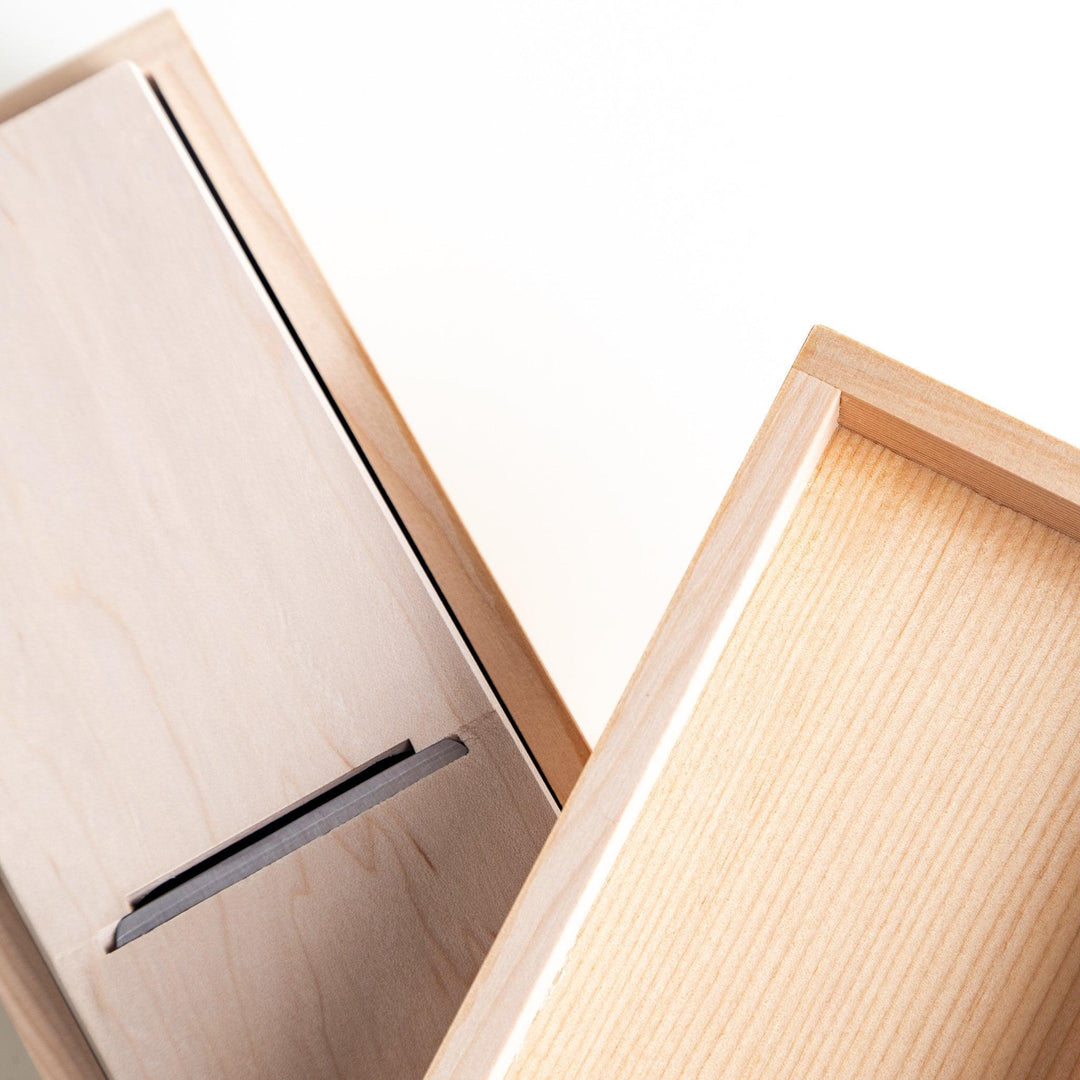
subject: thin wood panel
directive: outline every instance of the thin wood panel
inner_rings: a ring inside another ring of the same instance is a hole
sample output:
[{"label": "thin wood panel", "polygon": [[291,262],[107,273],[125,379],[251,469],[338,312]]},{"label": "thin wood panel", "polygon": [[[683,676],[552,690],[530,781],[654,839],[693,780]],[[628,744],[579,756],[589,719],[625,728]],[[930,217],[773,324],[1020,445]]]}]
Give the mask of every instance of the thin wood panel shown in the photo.
[{"label": "thin wood panel", "polygon": [[594,906],[510,1073],[516,1077],[1039,1077],[1071,1075],[1080,1059],[1080,544],[846,429],[839,431]]},{"label": "thin wood panel", "polygon": [[558,799],[565,802],[589,754],[589,748],[370,359],[173,12],[163,11],[73,60],[1,96],[0,121],[7,120],[119,60],[134,62],[159,88],[296,330],[445,596]]},{"label": "thin wood panel", "polygon": [[[178,1026],[177,998],[214,985],[214,966],[234,971],[241,959],[198,933],[205,914],[175,920],[194,965],[165,991],[148,974],[162,962],[134,964],[123,949],[106,958],[103,947],[131,895],[407,737],[419,748],[493,714],[496,705],[443,610],[139,73],[121,64],[0,126],[0,550],[5,551],[0,581],[0,865],[17,902],[103,1059],[116,1075],[140,1075],[123,1011],[147,993],[157,1002],[157,1028],[144,1036],[177,1047],[172,1073],[159,1061],[151,1075],[196,1076],[180,1053],[207,1033]],[[521,765],[499,838],[508,867],[520,878],[554,810],[506,724],[498,719],[487,739],[504,740]],[[483,890],[482,860],[460,868],[457,907],[480,914],[477,941],[493,931],[514,889]],[[319,974],[350,962],[338,943],[323,938],[322,954],[278,941],[281,954]],[[413,998],[449,985],[434,962],[411,966]],[[370,1055],[380,1050],[372,1029],[357,1023],[354,1038]],[[274,1013],[273,983],[263,981],[260,1007]],[[221,1043],[223,1060],[249,1051]]]},{"label": "thin wood panel", "polygon": [[115,952],[90,954],[90,986],[96,1008],[110,1018],[110,1070],[117,1077],[206,1077],[253,1080],[337,1077],[418,1080],[423,1074],[551,826],[529,795],[530,771],[493,714],[459,731],[470,752],[417,784]]},{"label": "thin wood panel", "polygon": [[[589,754],[586,743],[361,344],[173,12],[163,11],[91,50],[0,97],[0,121],[6,120],[120,60],[132,61],[160,87],[251,250],[361,445],[509,710],[558,799],[565,800]],[[19,1032],[44,1077],[81,1078],[95,1075],[84,1039],[55,987],[38,949],[19,920],[5,884],[0,879],[0,1002],[19,1017]],[[55,1047],[63,1045],[72,1053],[58,1056]]]},{"label": "thin wood panel", "polygon": [[813,328],[797,358],[794,367],[841,389],[840,423],[916,461],[956,479],[987,496],[1080,540],[1080,450],[1025,424],[824,326]]}]

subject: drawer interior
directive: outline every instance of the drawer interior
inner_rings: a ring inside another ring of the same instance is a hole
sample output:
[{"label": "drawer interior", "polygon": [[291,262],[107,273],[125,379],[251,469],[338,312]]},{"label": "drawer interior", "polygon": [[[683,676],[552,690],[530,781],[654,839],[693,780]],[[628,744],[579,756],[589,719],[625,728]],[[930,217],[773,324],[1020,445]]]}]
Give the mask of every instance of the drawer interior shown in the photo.
[{"label": "drawer interior", "polygon": [[[0,589],[0,873],[106,1071],[115,1076],[421,1075],[555,818],[555,803],[365,460],[152,89],[130,64],[119,64],[0,125],[0,544],[5,554]],[[446,739],[458,739],[467,753],[116,949],[116,925],[148,894],[404,742],[420,753]]]},{"label": "drawer interior", "polygon": [[515,1077],[744,1076],[854,1077],[1070,1076],[1080,1062],[1080,543],[844,427],[835,434],[697,704],[508,1074]]}]

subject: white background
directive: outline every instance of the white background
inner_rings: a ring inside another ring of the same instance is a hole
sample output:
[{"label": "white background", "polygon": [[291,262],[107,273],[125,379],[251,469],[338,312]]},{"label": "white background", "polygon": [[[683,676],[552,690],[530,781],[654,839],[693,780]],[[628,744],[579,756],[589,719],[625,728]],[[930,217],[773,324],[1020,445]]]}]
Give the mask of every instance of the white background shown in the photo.
[{"label": "white background", "polygon": [[[1080,50],[1070,4],[896,3],[479,2],[242,3],[178,0],[176,9],[588,738],[596,739],[808,329],[821,321],[1070,441],[1080,443],[1077,349]],[[156,5],[132,0],[0,0],[0,87],[11,85],[152,13]]]}]

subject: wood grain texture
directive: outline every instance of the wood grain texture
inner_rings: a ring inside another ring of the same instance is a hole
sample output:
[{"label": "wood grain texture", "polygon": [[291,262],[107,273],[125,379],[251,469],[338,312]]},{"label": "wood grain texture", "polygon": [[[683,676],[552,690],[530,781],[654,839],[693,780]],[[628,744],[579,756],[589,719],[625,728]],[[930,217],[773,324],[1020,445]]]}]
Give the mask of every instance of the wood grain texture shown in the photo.
[{"label": "wood grain texture", "polygon": [[429,1072],[429,1080],[463,1079],[502,1076],[563,962],[591,905],[700,694],[788,520],[836,426],[839,392],[811,377],[795,371],[788,378],[632,680]]},{"label": "wood grain texture", "polygon": [[166,11],[86,54],[0,97],[0,122],[119,60],[131,61],[156,83],[207,172],[379,479],[557,798],[565,801],[590,753],[588,746],[349,323],[175,16]]},{"label": "wood grain texture", "polygon": [[[154,78],[229,208],[232,217],[376,471],[395,508],[442,589],[556,795],[565,800],[588,755],[589,749],[365,352],[173,13],[164,12],[27,84],[0,95],[0,121],[6,120],[118,61],[129,60]],[[25,1038],[36,1038],[42,1047],[86,1043],[36,947],[13,916],[15,911],[0,881],[0,983],[9,994],[21,994],[20,1029]],[[94,1075],[78,1063],[90,1053],[85,1045],[82,1055],[54,1057],[47,1071],[36,1054],[43,1076],[59,1079]],[[27,980],[7,982],[7,972],[32,971],[40,992],[26,995]]]},{"label": "wood grain texture", "polygon": [[104,1075],[75,1019],[52,977],[40,952],[5,888],[0,894],[0,1005],[10,1018],[37,1072],[45,1080],[52,1078],[91,1080],[104,1080]]},{"label": "wood grain texture", "polygon": [[848,430],[839,430],[584,927],[510,1074],[519,1080],[535,1077],[1056,1077],[1076,1074],[1080,1051],[1080,544]]},{"label": "wood grain texture", "polygon": [[[472,725],[498,708],[467,651],[139,73],[122,63],[0,126],[0,486],[0,671],[0,863],[17,902],[111,1074],[167,1076],[248,1074],[253,1030],[283,1010],[309,1025],[304,1051],[323,1071],[350,1053],[401,1061],[401,1076],[417,1076],[417,1057],[394,1049],[398,1031],[382,1013],[333,1044],[327,1001],[337,972],[349,966],[353,994],[382,1002],[394,996],[367,982],[378,969],[351,959],[334,936],[305,937],[291,893],[268,896],[288,914],[283,921],[253,902],[246,919],[271,919],[286,972],[310,971],[296,986],[258,981],[260,995],[219,1038],[206,1017],[223,1011],[221,993],[246,974],[247,956],[203,932],[210,907],[107,957],[103,946],[131,896],[405,738],[421,747]],[[518,790],[503,789],[498,849],[517,885],[555,813],[508,727],[496,718],[487,741],[502,739],[518,761]],[[444,1026],[462,990],[439,967],[448,949],[441,915],[418,904],[426,933],[393,941],[410,971],[399,979],[418,1013],[429,995],[441,1002]],[[489,891],[490,850],[478,865],[437,869],[450,882],[455,917],[476,916],[478,941],[495,928],[515,890],[503,882]],[[404,892],[384,873],[373,874],[367,907],[391,913],[417,890],[405,848],[398,858],[411,883]],[[315,843],[296,855],[329,880],[340,868],[318,863]],[[431,1051],[438,1034],[419,1023],[413,1046]],[[197,1044],[218,1056],[214,1070],[189,1059]],[[419,846],[410,861],[421,877],[432,862]],[[231,932],[246,933],[236,907],[225,918]],[[329,886],[319,891],[316,906],[341,902]],[[327,1044],[325,1061],[314,1049],[320,1031]],[[480,799],[475,778],[462,797]]]},{"label": "wood grain texture", "polygon": [[470,754],[114,953],[91,954],[91,990],[95,1006],[110,1018],[113,1041],[108,1061],[115,1077],[218,1077],[241,1080],[295,1080],[299,1077],[370,1077],[384,1080],[417,1080],[421,1078],[549,830],[552,816],[538,810],[528,767],[496,716],[490,715],[459,730]]},{"label": "wood grain texture", "polygon": [[843,425],[1074,538],[1080,538],[1080,451],[823,326],[813,328],[794,365],[842,390],[839,421]]}]

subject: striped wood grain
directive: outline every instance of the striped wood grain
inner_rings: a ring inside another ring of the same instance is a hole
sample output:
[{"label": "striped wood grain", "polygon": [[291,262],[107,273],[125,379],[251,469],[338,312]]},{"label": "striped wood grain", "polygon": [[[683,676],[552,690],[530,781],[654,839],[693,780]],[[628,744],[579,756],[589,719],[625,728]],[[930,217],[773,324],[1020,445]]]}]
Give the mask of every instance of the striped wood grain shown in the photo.
[{"label": "striped wood grain", "polygon": [[846,429],[839,431],[747,609],[509,1073],[518,1080],[605,1077],[1065,1077],[1080,1060],[1080,544]]},{"label": "striped wood grain", "polygon": [[553,832],[429,1072],[428,1080],[500,1076],[506,1070],[621,848],[777,543],[837,423],[838,390],[795,370],[785,382],[580,781]]},{"label": "striped wood grain", "polygon": [[793,366],[840,389],[840,423],[1005,505],[1080,540],[1080,450],[902,364],[828,328],[817,325],[809,335]]}]

